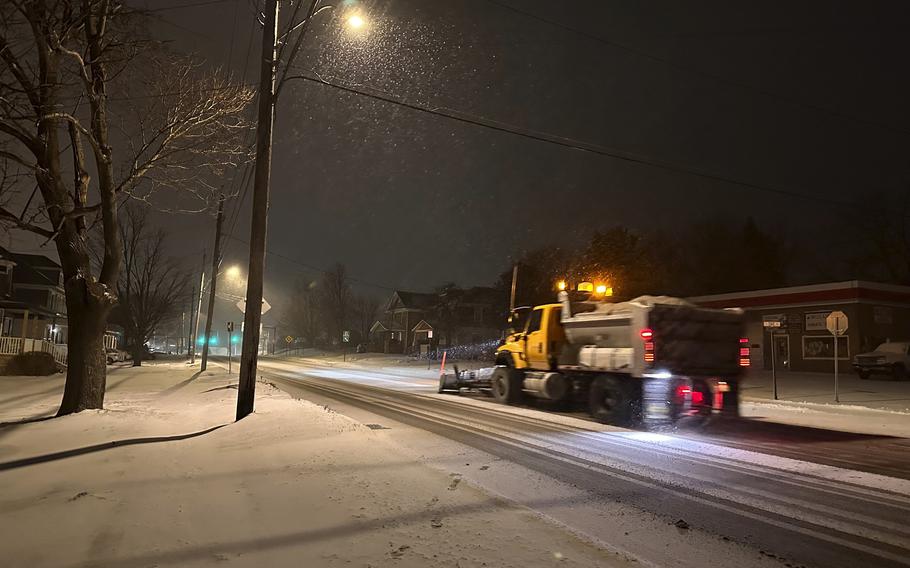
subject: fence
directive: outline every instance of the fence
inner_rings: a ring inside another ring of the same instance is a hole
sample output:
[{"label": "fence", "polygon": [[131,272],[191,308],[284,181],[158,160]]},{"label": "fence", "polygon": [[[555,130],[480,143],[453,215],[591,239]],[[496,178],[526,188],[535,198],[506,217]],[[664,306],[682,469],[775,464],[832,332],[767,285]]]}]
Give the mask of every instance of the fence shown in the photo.
[{"label": "fence", "polygon": [[65,366],[67,363],[68,350],[66,344],[55,344],[46,340],[15,337],[7,337],[0,337],[0,355],[13,355],[23,352],[32,352],[36,351],[50,353],[56,362]]}]

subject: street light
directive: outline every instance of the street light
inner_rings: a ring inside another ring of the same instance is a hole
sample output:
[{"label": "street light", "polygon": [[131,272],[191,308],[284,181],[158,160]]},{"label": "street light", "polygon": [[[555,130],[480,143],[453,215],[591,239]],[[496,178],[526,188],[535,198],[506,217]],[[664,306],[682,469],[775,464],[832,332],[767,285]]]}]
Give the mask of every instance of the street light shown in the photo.
[{"label": "street light", "polygon": [[233,265],[228,267],[225,273],[226,277],[230,279],[237,279],[240,277],[241,271],[240,267],[237,265]]},{"label": "street light", "polygon": [[366,23],[363,17],[358,14],[353,14],[347,18],[347,23],[349,27],[355,30],[362,28]]}]

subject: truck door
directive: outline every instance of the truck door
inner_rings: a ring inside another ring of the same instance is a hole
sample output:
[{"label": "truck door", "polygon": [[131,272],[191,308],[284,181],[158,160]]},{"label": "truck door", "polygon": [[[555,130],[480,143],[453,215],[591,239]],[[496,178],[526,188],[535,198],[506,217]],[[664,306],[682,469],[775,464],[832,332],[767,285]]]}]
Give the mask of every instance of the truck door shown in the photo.
[{"label": "truck door", "polygon": [[546,356],[546,329],[542,327],[544,312],[543,307],[538,307],[533,310],[528,320],[526,331],[526,357],[530,368],[537,369],[544,369],[548,367]]},{"label": "truck door", "polygon": [[529,321],[526,350],[529,367],[541,370],[550,369],[555,365],[557,356],[565,338],[563,329],[560,320],[561,305],[547,305],[534,310]]}]

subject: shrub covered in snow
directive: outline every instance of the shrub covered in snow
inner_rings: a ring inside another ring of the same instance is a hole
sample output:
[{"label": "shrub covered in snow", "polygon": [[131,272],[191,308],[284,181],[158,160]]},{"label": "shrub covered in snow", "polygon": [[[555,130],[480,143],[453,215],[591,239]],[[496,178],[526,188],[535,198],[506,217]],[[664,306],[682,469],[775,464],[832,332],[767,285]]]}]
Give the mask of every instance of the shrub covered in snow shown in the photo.
[{"label": "shrub covered in snow", "polygon": [[5,368],[5,375],[44,376],[52,374],[57,371],[57,365],[52,355],[44,352],[26,352],[14,355]]}]

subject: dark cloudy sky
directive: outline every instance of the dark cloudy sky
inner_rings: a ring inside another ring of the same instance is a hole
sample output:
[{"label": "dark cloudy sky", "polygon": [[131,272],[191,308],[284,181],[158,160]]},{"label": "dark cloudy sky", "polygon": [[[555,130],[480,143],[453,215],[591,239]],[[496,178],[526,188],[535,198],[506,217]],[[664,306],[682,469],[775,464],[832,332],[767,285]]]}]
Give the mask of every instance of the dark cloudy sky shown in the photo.
[{"label": "dark cloudy sky", "polygon": [[[335,9],[318,14],[297,63],[303,70],[384,92],[429,107],[441,107],[727,177],[807,195],[800,199],[582,152],[421,113],[309,83],[293,81],[282,94],[277,115],[269,236],[267,293],[280,297],[298,275],[318,275],[276,255],[319,268],[341,261],[357,279],[374,284],[420,290],[451,280],[465,285],[490,284],[516,253],[549,242],[576,243],[592,230],[615,225],[677,227],[698,219],[752,215],[763,225],[810,240],[822,235],[837,214],[824,200],[853,201],[880,190],[899,191],[910,189],[910,76],[907,72],[909,4],[901,2],[670,0],[578,0],[570,3],[535,0],[392,0],[357,3],[339,0]],[[156,9],[156,34],[251,83],[257,75],[260,29],[254,22],[251,0],[231,0],[192,7],[193,1],[149,0],[143,5]],[[194,218],[167,218],[177,238],[198,248],[209,244],[212,223]],[[355,37],[344,30],[342,15],[353,8],[365,15],[369,30]],[[229,241],[228,262],[246,262],[244,243]],[[233,234],[248,239],[249,216],[243,209]],[[503,3],[560,24],[555,26],[502,7]],[[362,288],[384,296],[384,288]]]}]

